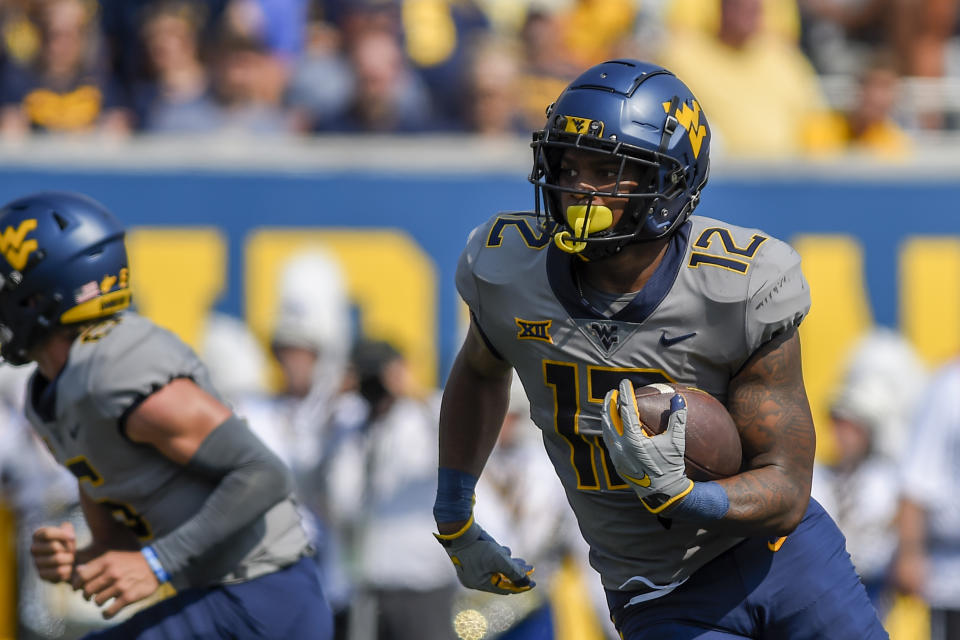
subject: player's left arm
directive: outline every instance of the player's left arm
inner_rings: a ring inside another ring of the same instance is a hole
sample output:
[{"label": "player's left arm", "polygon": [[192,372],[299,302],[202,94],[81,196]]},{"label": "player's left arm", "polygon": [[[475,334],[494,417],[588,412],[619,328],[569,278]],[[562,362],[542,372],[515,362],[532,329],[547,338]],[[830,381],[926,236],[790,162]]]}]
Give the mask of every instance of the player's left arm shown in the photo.
[{"label": "player's left arm", "polygon": [[140,551],[110,551],[76,568],[75,584],[101,605],[113,597],[114,601],[104,612],[104,617],[111,617],[124,607],[150,595],[162,581],[170,580],[177,586],[190,586],[181,579],[191,561],[251,522],[272,506],[289,495],[293,487],[289,470],[229,409],[189,379],[176,379],[148,397],[131,412],[124,423],[126,436],[134,442],[154,447],[158,452],[187,470],[216,480],[217,485],[204,504],[190,519]]},{"label": "player's left arm", "polygon": [[729,383],[728,409],[739,429],[744,453],[743,473],[718,481],[730,499],[728,511],[717,527],[746,535],[786,535],[795,529],[803,517],[809,501],[815,450],[815,431],[802,377],[800,340],[796,327],[789,327],[759,348]]}]

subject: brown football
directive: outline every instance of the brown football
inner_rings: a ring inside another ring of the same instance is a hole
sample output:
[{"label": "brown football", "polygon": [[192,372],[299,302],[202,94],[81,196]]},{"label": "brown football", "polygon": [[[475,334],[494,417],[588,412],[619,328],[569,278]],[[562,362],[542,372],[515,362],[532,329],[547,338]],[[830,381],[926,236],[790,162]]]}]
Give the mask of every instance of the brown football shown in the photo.
[{"label": "brown football", "polygon": [[642,426],[651,434],[661,433],[667,426],[671,399],[677,391],[684,397],[687,408],[685,455],[687,476],[696,481],[707,481],[731,476],[739,471],[742,459],[742,451],[739,433],[733,420],[722,403],[705,391],[684,385],[659,383],[637,388],[635,393]]}]

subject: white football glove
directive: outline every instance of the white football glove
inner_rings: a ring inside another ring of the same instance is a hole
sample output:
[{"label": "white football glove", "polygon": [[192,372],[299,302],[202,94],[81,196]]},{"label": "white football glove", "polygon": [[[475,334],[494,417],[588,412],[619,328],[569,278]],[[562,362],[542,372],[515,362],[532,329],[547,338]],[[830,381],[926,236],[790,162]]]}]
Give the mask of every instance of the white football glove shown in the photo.
[{"label": "white football glove", "polygon": [[465,587],[487,592],[506,595],[528,591],[536,585],[529,577],[534,569],[522,559],[512,558],[510,549],[500,545],[476,523],[472,515],[466,525],[458,533],[448,535],[434,534],[447,553],[455,567],[458,578]]},{"label": "white football glove", "polygon": [[604,400],[602,420],[602,436],[617,471],[633,488],[646,508],[653,513],[659,513],[677,503],[693,489],[693,481],[686,476],[684,459],[686,418],[687,412],[683,397],[679,394],[673,395],[667,427],[662,433],[651,436],[644,431],[641,425],[633,384],[629,379],[623,379],[618,388],[607,393]]}]

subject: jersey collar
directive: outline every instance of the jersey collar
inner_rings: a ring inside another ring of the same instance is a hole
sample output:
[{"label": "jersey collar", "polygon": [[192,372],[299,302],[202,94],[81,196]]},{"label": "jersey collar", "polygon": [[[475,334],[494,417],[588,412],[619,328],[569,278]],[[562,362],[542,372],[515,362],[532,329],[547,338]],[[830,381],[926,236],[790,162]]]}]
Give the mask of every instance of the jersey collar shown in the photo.
[{"label": "jersey collar", "polygon": [[571,318],[609,320],[633,323],[642,323],[660,304],[672,287],[685,256],[692,222],[687,220],[673,235],[662,261],[650,279],[629,304],[609,319],[581,296],[576,285],[573,269],[575,257],[562,251],[552,243],[547,247],[546,267],[549,284],[554,294]]}]

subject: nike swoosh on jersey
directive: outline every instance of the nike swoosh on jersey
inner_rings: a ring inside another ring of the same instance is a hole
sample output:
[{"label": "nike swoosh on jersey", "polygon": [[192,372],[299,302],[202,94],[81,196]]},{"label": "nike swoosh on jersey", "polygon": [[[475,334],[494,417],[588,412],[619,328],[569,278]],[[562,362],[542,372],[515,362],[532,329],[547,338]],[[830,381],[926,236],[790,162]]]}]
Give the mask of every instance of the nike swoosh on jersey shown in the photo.
[{"label": "nike swoosh on jersey", "polygon": [[664,329],[660,338],[660,344],[665,347],[672,346],[680,342],[696,336],[697,332],[690,333],[674,337],[669,337]]},{"label": "nike swoosh on jersey", "polygon": [[648,474],[644,473],[643,477],[639,479],[622,473],[621,474],[623,477],[637,485],[643,487],[649,487],[651,483],[651,480]]}]

